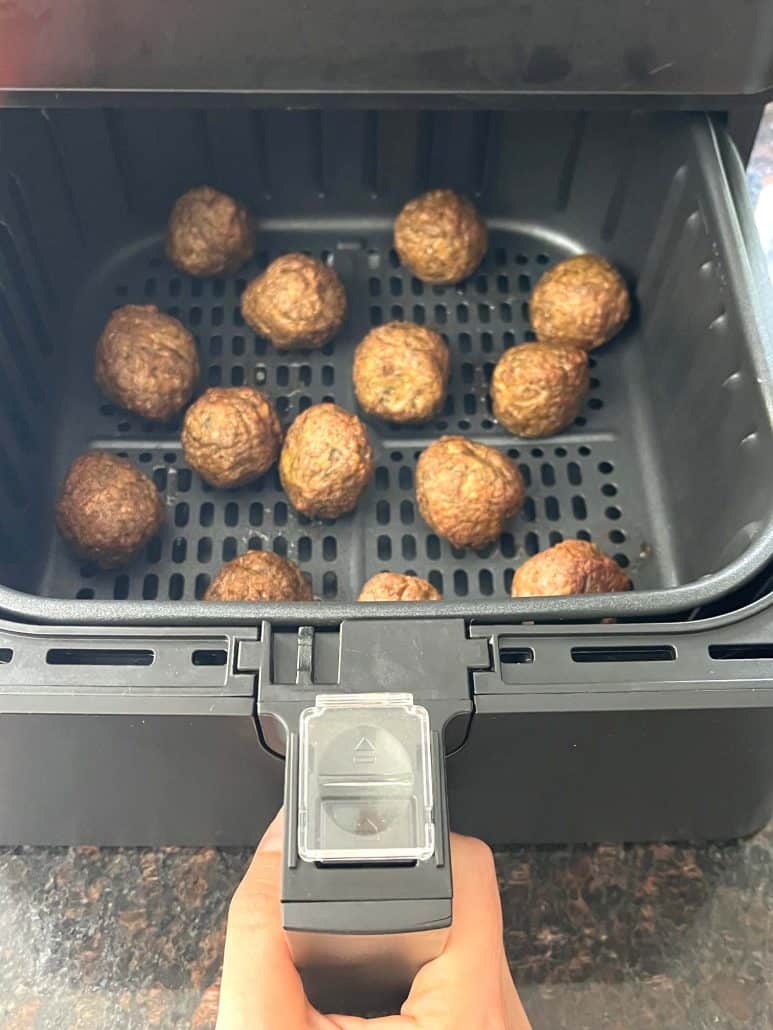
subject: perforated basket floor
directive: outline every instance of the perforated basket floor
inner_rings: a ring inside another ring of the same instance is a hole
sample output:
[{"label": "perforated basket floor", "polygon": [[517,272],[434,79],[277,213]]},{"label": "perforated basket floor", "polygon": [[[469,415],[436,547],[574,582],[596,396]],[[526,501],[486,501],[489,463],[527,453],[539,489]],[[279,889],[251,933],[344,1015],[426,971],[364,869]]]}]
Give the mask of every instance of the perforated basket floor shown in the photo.
[{"label": "perforated basket floor", "polygon": [[[507,597],[514,568],[528,556],[569,536],[593,540],[618,560],[642,589],[674,585],[676,579],[667,541],[657,539],[659,492],[646,449],[640,390],[631,387],[640,374],[634,327],[591,357],[591,392],[582,414],[567,432],[545,441],[523,441],[503,432],[491,415],[486,392],[493,366],[504,349],[529,337],[527,302],[532,285],[548,265],[567,255],[540,239],[494,229],[487,258],[478,273],[459,287],[427,287],[398,265],[387,224],[365,237],[342,231],[263,231],[265,248],[237,279],[192,280],[166,264],[159,239],[114,255],[84,288],[74,307],[73,336],[78,340],[63,388],[54,479],[60,482],[70,461],[86,447],[108,448],[131,458],[154,478],[168,505],[168,525],[129,568],[109,575],[74,560],[51,526],[41,582],[41,594],[64,598],[193,600],[200,597],[220,565],[248,548],[269,549],[298,561],[321,599],[355,600],[363,581],[380,570],[409,571],[430,579],[447,599]],[[373,421],[368,424],[377,459],[376,476],[355,513],[335,521],[311,521],[290,509],[274,469],[256,484],[234,491],[215,491],[184,465],[179,443],[179,421],[164,426],[152,425],[107,403],[92,382],[93,345],[111,309],[125,303],[152,303],[180,318],[197,335],[202,365],[202,386],[254,384],[272,394],[286,423],[310,404],[329,399],[356,411],[351,379],[352,350],[371,326],[392,319],[409,319],[435,327],[447,337],[453,360],[447,407],[433,424],[419,428],[392,427]],[[498,542],[479,552],[455,550],[430,531],[415,508],[414,469],[420,450],[442,433],[462,433],[503,449],[517,460],[528,484],[528,501]],[[304,249],[333,263],[347,288],[350,316],[339,338],[319,352],[280,354],[242,323],[238,297],[248,279],[280,252]]]}]

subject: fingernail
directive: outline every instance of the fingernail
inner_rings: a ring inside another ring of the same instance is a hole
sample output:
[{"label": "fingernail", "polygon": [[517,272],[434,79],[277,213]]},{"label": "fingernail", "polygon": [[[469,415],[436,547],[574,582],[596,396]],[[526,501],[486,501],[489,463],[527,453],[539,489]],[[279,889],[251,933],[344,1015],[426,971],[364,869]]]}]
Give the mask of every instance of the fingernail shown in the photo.
[{"label": "fingernail", "polygon": [[283,809],[280,809],[266,830],[258,846],[257,850],[262,853],[281,852],[283,846],[284,824],[284,816]]}]

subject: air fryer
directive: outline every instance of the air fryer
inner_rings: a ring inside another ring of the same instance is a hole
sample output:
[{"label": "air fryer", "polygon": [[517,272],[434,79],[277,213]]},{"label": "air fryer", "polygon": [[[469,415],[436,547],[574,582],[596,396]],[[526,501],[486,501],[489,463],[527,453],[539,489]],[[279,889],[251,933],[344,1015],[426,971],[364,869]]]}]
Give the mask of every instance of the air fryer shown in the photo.
[{"label": "air fryer", "polygon": [[[688,5],[585,5],[553,0],[534,9],[400,1],[366,13],[342,0],[321,7],[181,4],[73,5],[44,19],[26,0],[0,17],[0,832],[3,843],[251,843],[293,782],[302,713],[330,695],[395,694],[430,713],[437,841],[451,825],[496,842],[721,837],[752,831],[773,812],[769,596],[766,570],[773,555],[771,455],[773,328],[766,271],[731,131],[744,143],[771,88],[769,11],[760,1],[733,12],[714,0],[691,17]],[[286,423],[314,402],[331,399],[352,411],[351,351],[371,326],[400,317],[438,328],[450,343],[452,375],[445,409],[426,427],[411,430],[369,420],[376,474],[355,513],[331,522],[307,520],[292,510],[274,472],[235,492],[211,490],[183,461],[179,420],[160,426],[115,408],[93,382],[94,342],[114,307],[150,302],[180,318],[196,336],[202,368],[201,386],[252,384],[272,394]],[[488,407],[490,371],[504,349],[530,338],[528,299],[538,277],[563,258],[598,251],[620,268],[635,297],[633,317],[619,337],[592,354],[590,398],[573,425],[556,437],[527,441],[503,432]],[[51,509],[64,472],[76,454],[97,446],[127,457],[153,477],[169,515],[161,534],[126,568],[109,574],[74,558],[55,531]],[[497,543],[479,552],[455,550],[423,524],[414,499],[416,456],[441,433],[459,433],[500,448],[520,464],[529,499]],[[350,311],[340,336],[317,352],[282,354],[243,324],[238,305],[246,281],[287,250],[304,250],[332,264],[346,286]],[[392,221],[404,201],[432,186],[449,186],[471,195],[489,222],[491,243],[479,270],[457,287],[429,287],[402,267],[392,245]],[[202,182],[232,193],[252,206],[259,224],[257,255],[235,276],[191,280],[165,260],[162,235],[173,199]],[[512,571],[529,556],[569,536],[595,541],[627,570],[636,590],[618,595],[511,599]],[[297,560],[318,599],[304,604],[205,604],[201,596],[220,564],[253,547]],[[385,569],[424,576],[444,592],[442,603],[360,605],[355,600],[366,578]],[[691,18],[690,34],[674,31],[676,17]]]}]

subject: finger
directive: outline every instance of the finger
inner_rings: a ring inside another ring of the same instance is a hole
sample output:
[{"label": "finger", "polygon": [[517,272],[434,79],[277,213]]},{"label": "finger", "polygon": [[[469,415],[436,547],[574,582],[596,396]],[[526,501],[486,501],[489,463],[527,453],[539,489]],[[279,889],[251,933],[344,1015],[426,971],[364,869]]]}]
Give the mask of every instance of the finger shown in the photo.
[{"label": "finger", "polygon": [[445,1030],[487,1025],[504,1027],[508,1030],[529,1030],[529,1024],[519,1000],[507,964],[503,945],[501,907],[492,854],[480,841],[453,835],[451,843],[454,880],[453,923],[442,955],[428,964],[418,973],[401,1015],[370,1020],[340,1015],[326,1017],[337,1030]]},{"label": "finger", "polygon": [[[424,1030],[434,1026],[441,1030],[454,1026],[464,1026],[465,1017],[455,1008],[452,997],[446,997],[444,1010],[437,1011],[437,1022],[432,1024],[420,1014],[415,1018],[403,1010],[403,1015],[371,1020],[363,1019],[353,1016],[332,1016],[320,1017],[319,1030],[364,1030],[408,1030],[420,1027]],[[500,967],[501,971],[500,995],[502,1002],[502,1026],[507,1030],[532,1030],[532,1026],[516,990],[503,949]],[[317,1030],[317,1024],[313,1024],[313,1030]]]},{"label": "finger", "polygon": [[422,1027],[449,1028],[493,1024],[504,1015],[503,983],[501,973],[504,956],[501,908],[492,853],[488,847],[476,839],[451,835],[451,856],[454,888],[452,925],[442,954],[420,970],[415,979],[409,996],[401,1012]]},{"label": "finger", "polygon": [[[381,1019],[367,1020],[341,1016],[330,1017],[339,1030],[408,1030],[413,1027],[423,1030],[443,1030],[488,1025],[488,1013],[498,1013],[502,1025],[506,1014],[502,970],[505,959],[502,938],[501,907],[491,851],[481,842],[472,838],[451,835],[451,855],[454,889],[452,925],[442,954],[419,970],[400,1015]],[[519,1023],[513,1023],[512,1030],[520,1030]]]},{"label": "finger", "polygon": [[306,1025],[308,1006],[299,976],[292,961],[281,923],[280,896],[283,826],[281,810],[261,841],[249,867],[231,902],[228,918],[217,1030],[275,1030],[279,1027],[301,1028]]},{"label": "finger", "polygon": [[531,1025],[518,994],[505,954],[502,954],[502,990],[505,1014],[505,1025],[508,1030],[531,1030]]},{"label": "finger", "polygon": [[453,904],[453,919],[446,949],[465,953],[466,957],[476,956],[481,962],[486,962],[486,957],[478,950],[483,946],[495,944],[502,949],[502,918],[500,898],[492,852],[488,846],[475,838],[451,834],[451,856],[454,887]]}]

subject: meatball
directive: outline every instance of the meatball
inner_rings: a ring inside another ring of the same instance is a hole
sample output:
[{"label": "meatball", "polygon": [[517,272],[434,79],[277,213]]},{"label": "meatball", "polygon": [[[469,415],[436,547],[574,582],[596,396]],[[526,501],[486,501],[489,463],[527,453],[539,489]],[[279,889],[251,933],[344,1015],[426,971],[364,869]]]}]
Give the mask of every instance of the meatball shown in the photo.
[{"label": "meatball", "polygon": [[444,436],[429,446],[420,456],[416,471],[416,492],[419,509],[424,519],[438,535],[447,539],[455,547],[481,548],[499,537],[506,521],[519,511],[524,501],[525,488],[519,469],[509,458],[493,448],[458,436]]},{"label": "meatball", "polygon": [[154,305],[125,305],[112,313],[98,341],[96,350],[95,379],[100,389],[118,405],[151,420],[165,421],[177,413],[190,399],[199,374],[199,362],[194,338],[178,320],[162,312]]},{"label": "meatball", "polygon": [[418,577],[390,572],[385,572],[374,575],[364,585],[358,598],[360,602],[426,601],[442,601],[442,596],[431,583]]},{"label": "meatball", "polygon": [[215,388],[206,391],[186,412],[181,437],[183,451],[187,462],[207,483],[220,488],[236,487],[257,479],[277,460],[282,442],[282,430],[278,415],[271,400],[257,389],[249,387]]},{"label": "meatball", "polygon": [[311,601],[313,597],[310,585],[298,566],[293,562],[271,552],[247,551],[222,567],[212,581],[204,595],[204,601]]},{"label": "meatball", "polygon": [[624,280],[617,270],[603,258],[592,254],[583,254],[561,262],[544,274],[535,287],[530,302],[530,317],[532,326],[540,341],[552,344],[562,344],[581,348],[587,351],[597,348],[609,340],[623,327],[630,315],[630,296]]},{"label": "meatball", "polygon": [[358,417],[330,402],[311,406],[296,418],[288,431],[281,454],[279,468],[282,485],[292,505],[301,512],[310,517],[334,518],[353,510],[372,476],[374,467],[373,453],[363,424]]},{"label": "meatball", "polygon": [[401,261],[421,280],[435,284],[454,284],[468,277],[479,265],[487,249],[488,236],[485,222],[471,201],[449,189],[436,189],[425,193],[406,203],[395,221],[394,244]]},{"label": "meatball", "polygon": [[602,552],[595,544],[583,540],[569,539],[533,556],[517,569],[514,576],[511,591],[512,597],[551,596],[625,591],[632,589],[632,583],[614,560]]},{"label": "meatball", "polygon": [[494,370],[491,386],[491,395],[494,417],[510,432],[525,437],[541,437],[556,433],[571,423],[581,410],[589,385],[589,370],[586,352],[574,347],[533,342],[510,348],[502,355]]},{"label": "meatball", "polygon": [[438,333],[410,322],[393,322],[370,331],[356,348],[353,366],[354,389],[358,402],[367,413],[395,423],[420,423],[431,419],[443,407],[449,372],[449,349]]},{"label": "meatball", "polygon": [[184,193],[174,204],[167,227],[166,252],[169,261],[190,275],[203,277],[235,273],[254,254],[256,229],[254,220],[246,207],[232,197],[209,186],[201,186]]},{"label": "meatball", "polygon": [[164,516],[164,506],[154,483],[126,459],[102,451],[91,451],[77,458],[68,471],[55,508],[55,519],[58,530],[78,557],[95,562],[103,569],[112,569],[126,564],[160,529]]},{"label": "meatball", "polygon": [[242,294],[241,308],[244,319],[257,333],[270,339],[274,346],[281,350],[319,348],[331,340],[340,330],[346,316],[346,295],[342,284],[333,269],[316,259],[297,252],[279,257],[268,266],[264,273],[251,281]]}]

